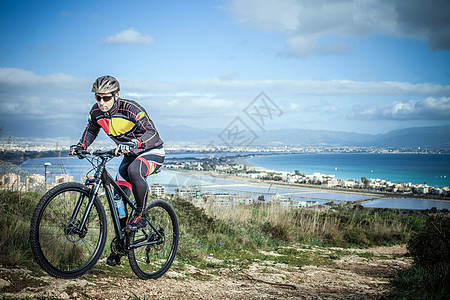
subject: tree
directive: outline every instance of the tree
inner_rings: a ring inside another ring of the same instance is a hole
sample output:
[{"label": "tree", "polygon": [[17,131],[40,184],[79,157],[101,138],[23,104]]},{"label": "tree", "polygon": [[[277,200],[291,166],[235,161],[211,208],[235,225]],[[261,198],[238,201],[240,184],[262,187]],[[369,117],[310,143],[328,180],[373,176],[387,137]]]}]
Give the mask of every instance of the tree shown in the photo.
[{"label": "tree", "polygon": [[368,186],[370,182],[366,177],[362,177],[361,180],[362,183],[365,189],[367,189]]}]

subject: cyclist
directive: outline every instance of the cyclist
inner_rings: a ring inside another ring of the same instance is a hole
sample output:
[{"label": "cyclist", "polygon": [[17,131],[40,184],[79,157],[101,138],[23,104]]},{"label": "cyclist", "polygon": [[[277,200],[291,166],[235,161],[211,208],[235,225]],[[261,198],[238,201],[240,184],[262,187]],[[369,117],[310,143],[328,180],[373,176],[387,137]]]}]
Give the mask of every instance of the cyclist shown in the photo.
[{"label": "cyclist", "polygon": [[[92,90],[97,101],[93,106],[90,112],[87,126],[78,144],[70,147],[73,156],[79,148],[85,150],[95,140],[101,128],[117,145],[116,154],[124,156],[119,168],[116,181],[129,196],[133,193],[138,210],[128,219],[121,220],[122,226],[126,225],[125,230],[134,231],[147,226],[147,219],[143,212],[146,202],[149,188],[146,180],[147,176],[156,172],[164,162],[165,154],[163,143],[152,121],[143,107],[134,101],[119,98],[120,83],[113,76],[103,76],[96,79],[93,85]],[[120,263],[120,255],[111,253],[107,260],[108,264],[113,266]]]}]

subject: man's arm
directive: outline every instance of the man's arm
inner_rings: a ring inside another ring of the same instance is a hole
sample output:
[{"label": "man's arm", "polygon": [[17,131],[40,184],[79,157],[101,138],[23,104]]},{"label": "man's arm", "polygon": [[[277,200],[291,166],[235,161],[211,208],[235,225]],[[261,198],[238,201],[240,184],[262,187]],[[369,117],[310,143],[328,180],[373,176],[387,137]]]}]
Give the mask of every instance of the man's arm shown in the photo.
[{"label": "man's arm", "polygon": [[153,122],[149,117],[145,109],[137,103],[133,101],[125,100],[121,100],[129,105],[128,107],[134,116],[135,120],[134,121],[141,135],[137,137],[138,144],[137,148],[154,148],[158,146],[163,144],[162,140],[161,140],[158,132]]},{"label": "man's arm", "polygon": [[82,148],[86,150],[89,145],[93,143],[93,142],[96,138],[97,137],[100,130],[100,127],[97,122],[93,121],[90,113],[88,123],[83,133],[79,142],[79,144]]},{"label": "man's arm", "polygon": [[142,136],[138,138],[138,140],[141,144],[138,148],[142,147],[143,148],[153,148],[162,144],[162,142],[159,136],[159,134],[155,127],[153,123],[148,117],[146,114],[146,117],[136,123],[140,126],[145,130],[145,132]]}]

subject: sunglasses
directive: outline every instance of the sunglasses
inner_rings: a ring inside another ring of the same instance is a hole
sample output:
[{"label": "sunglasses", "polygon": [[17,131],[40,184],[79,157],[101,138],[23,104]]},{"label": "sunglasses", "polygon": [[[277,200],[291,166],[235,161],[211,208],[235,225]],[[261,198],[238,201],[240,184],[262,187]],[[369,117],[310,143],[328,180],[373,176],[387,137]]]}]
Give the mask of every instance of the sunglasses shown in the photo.
[{"label": "sunglasses", "polygon": [[106,102],[110,101],[113,97],[115,95],[104,96],[100,97],[102,96],[96,95],[95,97],[97,101],[99,101],[104,100],[102,101]]}]

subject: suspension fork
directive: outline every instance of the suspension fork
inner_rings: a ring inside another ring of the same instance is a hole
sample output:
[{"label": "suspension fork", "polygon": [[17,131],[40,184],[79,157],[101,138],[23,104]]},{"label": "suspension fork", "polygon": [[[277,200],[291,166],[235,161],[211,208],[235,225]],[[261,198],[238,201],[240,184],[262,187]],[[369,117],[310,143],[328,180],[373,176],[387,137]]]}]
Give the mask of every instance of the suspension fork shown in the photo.
[{"label": "suspension fork", "polygon": [[80,194],[76,205],[73,213],[70,220],[69,226],[72,225],[73,231],[77,233],[82,237],[86,234],[86,230],[85,230],[89,215],[93,206],[95,197],[97,196],[98,190],[100,186],[97,182],[90,190],[89,195],[89,197],[86,208],[81,219],[79,225],[73,223],[76,219],[80,210],[85,197],[84,194]]},{"label": "suspension fork", "polygon": [[98,191],[100,187],[100,178],[103,173],[105,166],[106,160],[102,158],[102,162],[97,169],[93,179],[87,179],[85,185],[92,185],[89,191],[89,197],[87,205],[83,215],[81,219],[80,224],[76,225],[74,222],[81,208],[84,199],[84,195],[81,193],[79,197],[73,213],[70,220],[68,227],[71,227],[72,224],[74,232],[78,233],[81,237],[85,236],[86,232],[84,229],[86,224],[94,202],[96,196],[97,198]]}]

